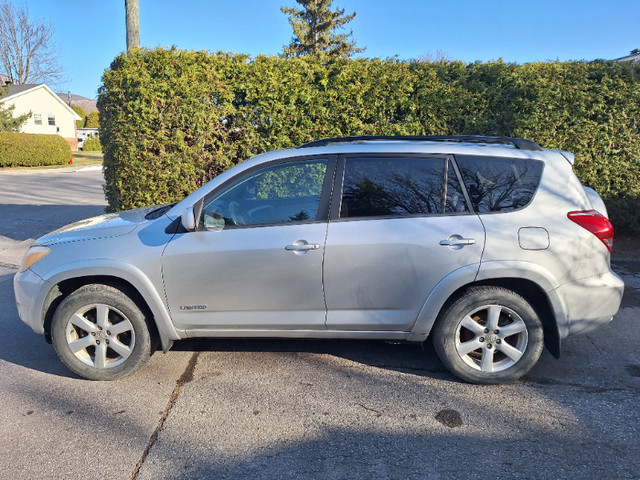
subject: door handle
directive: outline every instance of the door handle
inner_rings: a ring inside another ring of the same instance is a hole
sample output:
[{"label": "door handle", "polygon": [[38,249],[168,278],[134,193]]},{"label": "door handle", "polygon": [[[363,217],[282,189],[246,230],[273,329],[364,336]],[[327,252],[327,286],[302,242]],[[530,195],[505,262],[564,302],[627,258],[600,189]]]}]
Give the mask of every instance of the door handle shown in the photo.
[{"label": "door handle", "polygon": [[460,238],[462,239],[448,240],[443,240],[439,242],[440,245],[445,246],[462,246],[473,245],[477,242],[476,241],[475,239],[467,238]]},{"label": "door handle", "polygon": [[306,251],[315,250],[320,248],[320,244],[310,244],[306,243],[304,244],[297,244],[289,245],[285,246],[285,250],[290,251]]},{"label": "door handle", "polygon": [[306,240],[300,239],[294,242],[293,244],[285,246],[285,251],[292,251],[296,255],[306,255],[310,251],[319,249],[320,245],[316,243],[308,243]]},{"label": "door handle", "polygon": [[461,248],[464,246],[474,245],[476,242],[476,240],[472,238],[463,238],[462,236],[455,234],[457,235],[451,235],[448,239],[439,241],[441,242],[438,243],[442,246],[457,247]]}]

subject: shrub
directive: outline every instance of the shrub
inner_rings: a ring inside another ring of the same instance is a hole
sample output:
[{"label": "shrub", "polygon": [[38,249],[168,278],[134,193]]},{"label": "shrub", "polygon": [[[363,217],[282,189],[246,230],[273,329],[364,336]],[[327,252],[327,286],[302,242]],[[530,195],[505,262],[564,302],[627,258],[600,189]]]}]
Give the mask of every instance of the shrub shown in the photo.
[{"label": "shrub", "polygon": [[616,227],[637,228],[632,212],[639,209],[640,190],[640,65],[627,62],[555,62],[518,65],[499,61],[483,63],[401,61],[393,59],[333,59],[327,62],[312,56],[288,58],[185,51],[174,49],[133,49],[117,57],[104,75],[98,101],[104,158],[107,201],[112,211],[179,200],[219,173],[254,154],[332,136],[387,134],[471,134],[527,137],[547,147],[571,151],[576,154],[575,171],[584,183],[596,189],[610,204]]},{"label": "shrub", "polygon": [[71,152],[69,144],[61,137],[57,135],[34,134],[30,134],[7,132],[0,132],[0,167],[35,166],[63,165],[68,163],[71,156]]},{"label": "shrub", "polygon": [[90,136],[84,141],[82,146],[82,150],[86,152],[93,151],[101,152],[102,150],[102,146],[99,138],[95,136],[91,135],[93,136]]}]

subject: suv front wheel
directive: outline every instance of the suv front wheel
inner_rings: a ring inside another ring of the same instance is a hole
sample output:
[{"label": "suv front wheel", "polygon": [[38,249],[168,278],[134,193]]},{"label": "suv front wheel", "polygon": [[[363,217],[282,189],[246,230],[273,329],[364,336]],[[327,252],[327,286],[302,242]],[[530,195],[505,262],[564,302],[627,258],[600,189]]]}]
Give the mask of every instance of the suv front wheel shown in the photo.
[{"label": "suv front wheel", "polygon": [[466,381],[479,384],[495,384],[513,381],[526,374],[537,363],[543,348],[543,327],[535,311],[525,299],[513,291],[501,287],[483,286],[470,288],[441,313],[434,327],[432,335],[434,347],[440,359],[453,374]]},{"label": "suv front wheel", "polygon": [[63,300],[53,316],[51,328],[52,343],[59,357],[68,368],[80,376],[92,380],[112,380],[129,375],[138,370],[150,358],[152,346],[151,337],[144,315],[136,303],[122,291],[108,285],[90,284],[78,289]]}]

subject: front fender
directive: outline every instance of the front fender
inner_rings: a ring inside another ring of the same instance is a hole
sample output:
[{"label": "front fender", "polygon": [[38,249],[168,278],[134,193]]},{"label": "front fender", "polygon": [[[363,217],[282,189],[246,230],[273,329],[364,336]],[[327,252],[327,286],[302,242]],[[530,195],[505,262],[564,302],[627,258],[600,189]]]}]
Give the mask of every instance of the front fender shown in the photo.
[{"label": "front fender", "polygon": [[36,299],[37,304],[45,306],[45,301],[50,292],[59,284],[64,281],[93,276],[110,277],[123,280],[132,285],[146,302],[154,317],[164,351],[170,347],[172,341],[182,338],[172,324],[169,312],[158,290],[146,274],[132,264],[110,259],[92,259],[78,262],[67,263],[57,269],[47,272],[46,277],[39,274],[47,284],[49,288],[43,289],[40,294],[41,298]]}]

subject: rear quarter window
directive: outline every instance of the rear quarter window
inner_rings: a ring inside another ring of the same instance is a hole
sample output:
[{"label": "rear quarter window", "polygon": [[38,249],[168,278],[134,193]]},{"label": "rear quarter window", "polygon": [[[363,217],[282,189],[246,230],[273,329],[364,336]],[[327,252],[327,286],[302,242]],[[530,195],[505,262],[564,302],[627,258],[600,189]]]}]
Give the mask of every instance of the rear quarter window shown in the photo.
[{"label": "rear quarter window", "polygon": [[461,176],[469,194],[472,205],[475,211],[480,213],[516,211],[525,207],[530,203],[538,187],[544,166],[542,161],[530,159],[507,158],[476,156],[455,156]]}]

